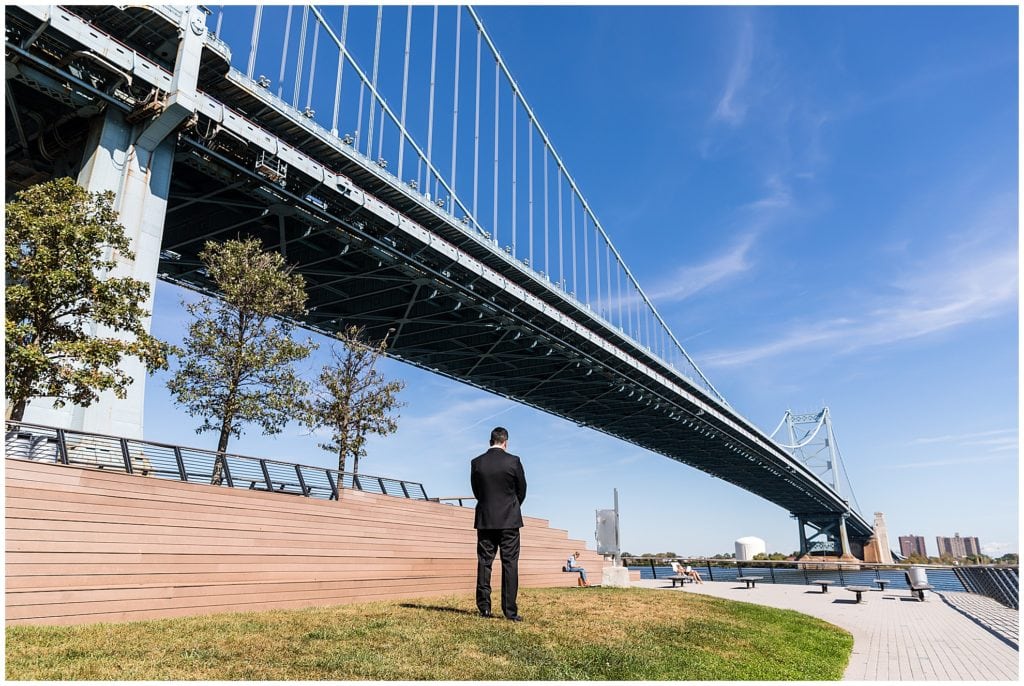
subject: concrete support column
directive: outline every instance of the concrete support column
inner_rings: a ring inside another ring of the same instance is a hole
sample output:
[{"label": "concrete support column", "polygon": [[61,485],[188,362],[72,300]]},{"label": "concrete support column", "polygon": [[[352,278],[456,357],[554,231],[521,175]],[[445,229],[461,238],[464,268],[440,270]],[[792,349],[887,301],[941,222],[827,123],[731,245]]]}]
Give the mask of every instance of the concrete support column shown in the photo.
[{"label": "concrete support column", "polygon": [[[150,297],[142,306],[151,314],[175,147],[174,137],[169,137],[150,151],[136,145],[144,125],[128,125],[120,112],[109,109],[93,121],[78,182],[89,192],[111,190],[115,195],[115,209],[130,241],[134,260],[116,256],[118,264],[113,276],[130,276],[150,285]],[[43,398],[29,402],[23,418],[27,422],[58,426],[63,428],[135,438],[143,437],[143,409],[146,373],[144,366],[136,358],[125,358],[122,367],[134,380],[125,399],[119,399],[111,392],[102,393],[99,400],[86,408],[68,405],[55,410],[50,399]],[[110,332],[96,331],[97,335],[111,335]],[[146,330],[151,325],[147,317]]]},{"label": "concrete support column", "polygon": [[[187,6],[181,12],[175,68],[170,90],[162,101],[162,110],[154,119],[133,124],[126,122],[122,113],[110,108],[93,121],[78,181],[88,192],[113,190],[120,223],[126,228],[134,260],[115,255],[118,265],[112,276],[130,276],[150,285],[150,296],[142,305],[151,315],[176,139],[173,132],[195,112],[197,83],[206,31],[204,10],[197,6]],[[136,358],[125,358],[120,367],[134,380],[125,399],[118,399],[111,391],[101,394],[99,400],[86,408],[69,406],[54,410],[51,400],[44,398],[29,402],[24,415],[24,421],[69,429],[141,439],[143,435],[143,417],[146,369]],[[96,329],[95,335],[117,335]],[[144,327],[150,330],[150,317]]]}]

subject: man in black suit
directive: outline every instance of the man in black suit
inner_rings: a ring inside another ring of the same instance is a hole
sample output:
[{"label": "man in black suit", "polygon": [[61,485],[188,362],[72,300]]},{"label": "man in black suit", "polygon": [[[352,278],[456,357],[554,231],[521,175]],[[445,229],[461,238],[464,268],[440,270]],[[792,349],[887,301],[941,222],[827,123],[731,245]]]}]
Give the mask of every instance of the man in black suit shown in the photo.
[{"label": "man in black suit", "polygon": [[522,621],[517,609],[518,575],[518,561],[520,550],[520,529],[523,525],[520,507],[526,496],[526,481],[520,458],[507,452],[508,431],[501,427],[497,427],[491,431],[489,450],[471,461],[471,484],[473,493],[477,501],[474,526],[477,531],[477,554],[478,560],[476,594],[476,602],[481,616],[491,617],[491,567],[496,551],[500,548],[502,573],[501,596],[503,614],[509,621]]}]

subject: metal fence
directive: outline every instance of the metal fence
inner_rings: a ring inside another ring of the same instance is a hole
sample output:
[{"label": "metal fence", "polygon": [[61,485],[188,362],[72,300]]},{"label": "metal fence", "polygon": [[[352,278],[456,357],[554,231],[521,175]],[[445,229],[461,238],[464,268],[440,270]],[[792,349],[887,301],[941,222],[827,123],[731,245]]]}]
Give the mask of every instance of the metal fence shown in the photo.
[{"label": "metal fence", "polygon": [[214,468],[218,455],[216,451],[75,431],[18,422],[6,421],[5,456],[10,458],[121,472],[136,475],[212,485],[289,494],[321,499],[338,499],[339,489],[345,488],[410,499],[429,500],[422,484],[397,479],[345,472],[319,467],[232,454],[223,455],[222,480],[214,482]]},{"label": "metal fence", "polygon": [[[1018,567],[984,565],[966,566],[919,565],[839,564],[828,562],[767,561],[742,561],[701,558],[687,558],[684,562],[699,572],[706,581],[733,581],[742,576],[761,576],[764,583],[808,585],[816,579],[830,580],[839,585],[873,585],[876,580],[885,580],[890,588],[910,590],[904,573],[912,567],[922,567],[927,571],[928,581],[937,591],[969,592],[987,596],[1011,608],[1018,609]],[[640,571],[642,579],[666,578],[674,573],[664,558],[631,558],[630,569]]]},{"label": "metal fence", "polygon": [[990,597],[1005,605],[1014,609],[1019,609],[1019,583],[1017,567],[977,566],[969,567],[954,567],[953,571],[968,591]]}]

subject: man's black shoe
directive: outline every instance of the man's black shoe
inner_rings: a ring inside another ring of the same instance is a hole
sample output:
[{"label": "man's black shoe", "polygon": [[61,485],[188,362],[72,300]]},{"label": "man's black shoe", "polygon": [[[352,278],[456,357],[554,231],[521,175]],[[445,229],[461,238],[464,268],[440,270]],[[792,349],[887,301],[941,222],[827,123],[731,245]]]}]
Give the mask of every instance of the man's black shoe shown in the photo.
[{"label": "man's black shoe", "polygon": [[485,618],[492,618],[495,616],[489,611],[485,612],[481,612],[479,613],[480,617]]},{"label": "man's black shoe", "polygon": [[522,616],[516,615],[512,615],[514,616],[507,616],[506,619],[510,621],[517,622],[522,622],[523,620]]}]

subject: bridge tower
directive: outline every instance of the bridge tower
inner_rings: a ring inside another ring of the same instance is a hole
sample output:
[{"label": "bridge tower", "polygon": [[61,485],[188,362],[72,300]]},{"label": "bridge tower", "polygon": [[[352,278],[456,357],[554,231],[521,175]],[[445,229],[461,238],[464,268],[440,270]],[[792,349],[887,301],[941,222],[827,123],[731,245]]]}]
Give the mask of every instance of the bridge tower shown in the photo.
[{"label": "bridge tower", "polygon": [[[77,182],[89,192],[113,191],[120,222],[126,230],[135,259],[118,258],[114,276],[129,276],[150,285],[150,297],[143,305],[151,314],[175,151],[174,130],[192,116],[196,109],[196,93],[204,35],[206,31],[206,14],[199,6],[189,6],[182,11],[178,29],[178,41],[174,72],[169,92],[153,89],[153,99],[126,113],[110,106],[92,117],[81,163],[68,165],[78,169]],[[31,401],[26,408],[24,421],[78,430],[141,439],[143,434],[143,410],[146,370],[139,360],[128,358],[121,365],[135,382],[127,389],[127,399],[119,400],[111,391],[100,394],[99,400],[86,408],[70,404],[56,410],[47,397]],[[112,335],[98,329],[96,335]],[[146,328],[152,323],[147,317]]]},{"label": "bridge tower", "polygon": [[821,411],[811,414],[795,414],[789,409],[771,435],[773,439],[785,426],[787,442],[779,442],[780,446],[801,462],[843,499],[847,506],[846,513],[820,513],[814,512],[792,513],[798,522],[801,558],[808,556],[823,556],[842,559],[864,559],[864,546],[858,542],[851,542],[847,532],[846,521],[854,511],[850,507],[851,493],[844,497],[840,476],[843,472],[842,460],[835,440],[829,408],[825,406]]}]

